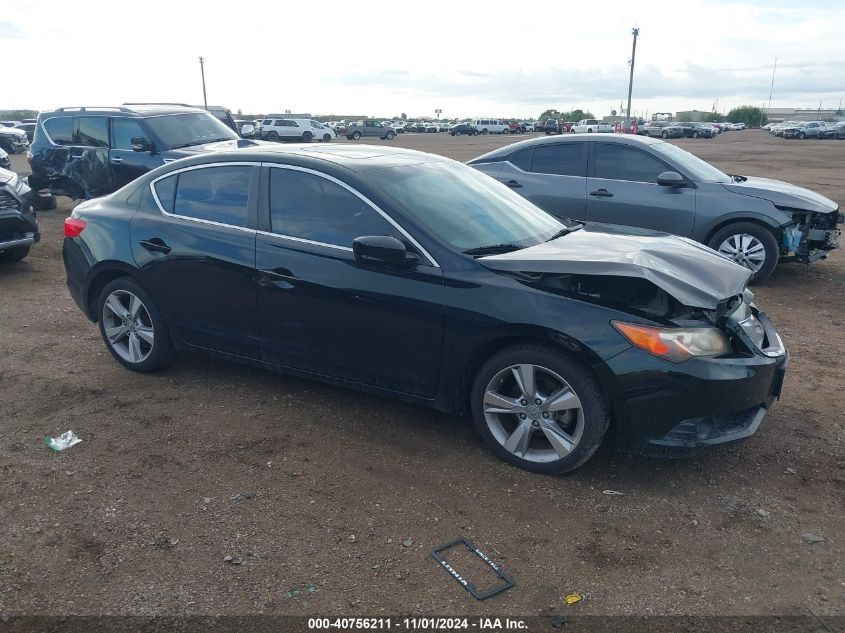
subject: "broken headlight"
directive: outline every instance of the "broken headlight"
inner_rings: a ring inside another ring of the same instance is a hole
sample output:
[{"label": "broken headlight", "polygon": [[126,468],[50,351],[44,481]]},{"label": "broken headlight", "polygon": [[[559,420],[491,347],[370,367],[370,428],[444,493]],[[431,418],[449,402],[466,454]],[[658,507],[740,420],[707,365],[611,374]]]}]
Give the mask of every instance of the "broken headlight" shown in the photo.
[{"label": "broken headlight", "polygon": [[748,303],[743,302],[740,306],[731,316],[731,317],[758,349],[762,350],[764,348],[766,336],[764,327],[756,316]]},{"label": "broken headlight", "polygon": [[674,362],[682,362],[693,357],[704,357],[724,355],[732,351],[729,340],[722,331],[716,328],[663,328],[613,321],[612,325],[633,345],[650,353]]}]

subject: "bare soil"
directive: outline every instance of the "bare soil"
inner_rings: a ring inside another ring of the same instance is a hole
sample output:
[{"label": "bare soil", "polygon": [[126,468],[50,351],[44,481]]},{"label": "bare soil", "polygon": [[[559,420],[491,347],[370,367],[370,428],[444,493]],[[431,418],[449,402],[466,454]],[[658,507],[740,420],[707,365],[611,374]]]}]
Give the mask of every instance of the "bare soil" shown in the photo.
[{"label": "bare soil", "polygon": [[[573,476],[547,477],[518,470],[494,458],[474,433],[470,421],[383,399],[215,360],[193,358],[155,375],[137,375],[123,369],[106,351],[95,326],[83,317],[66,291],[61,253],[62,223],[75,203],[61,198],[59,209],[40,214],[43,239],[23,262],[0,269],[0,614],[481,614],[790,614],[845,615],[845,455],[845,398],[843,392],[845,253],[811,266],[783,265],[755,292],[793,354],[782,398],[752,439],[698,458],[676,461],[630,458],[604,450]],[[752,130],[677,143],[729,172],[784,179],[845,203],[845,142],[786,141]],[[428,556],[431,548],[465,534],[515,577],[518,586],[485,603],[478,603]],[[393,143],[465,160],[516,139],[508,136],[464,137],[406,134]],[[48,451],[42,440],[72,428],[84,442],[62,453]],[[573,592],[585,598],[569,607],[562,598]],[[26,161],[17,154],[14,167],[26,174]],[[808,544],[808,533],[825,539]]]}]

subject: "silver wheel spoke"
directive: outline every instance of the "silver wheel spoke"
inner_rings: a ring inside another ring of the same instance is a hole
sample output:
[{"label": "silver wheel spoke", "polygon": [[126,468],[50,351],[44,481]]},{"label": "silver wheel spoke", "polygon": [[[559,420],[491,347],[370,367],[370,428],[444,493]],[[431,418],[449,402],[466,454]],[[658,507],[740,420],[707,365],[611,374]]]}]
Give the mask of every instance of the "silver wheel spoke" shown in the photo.
[{"label": "silver wheel spoke", "polygon": [[566,457],[574,448],[576,443],[573,437],[562,430],[557,424],[543,420],[541,423],[541,428],[545,436],[559,457]]},{"label": "silver wheel spoke", "polygon": [[579,398],[572,390],[567,387],[559,391],[551,396],[544,405],[544,410],[551,412],[557,412],[572,409],[580,409],[582,406]]},{"label": "silver wheel spoke", "polygon": [[126,316],[126,310],[114,294],[111,294],[107,299],[105,304],[113,314],[121,320],[123,320]]},{"label": "silver wheel spoke", "polygon": [[514,413],[514,410],[520,407],[519,403],[515,400],[501,395],[493,391],[486,391],[484,397],[485,411],[489,413]]},{"label": "silver wheel spoke", "polygon": [[151,346],[154,344],[154,332],[152,328],[147,327],[143,326],[139,326],[136,330],[137,336]]},{"label": "silver wheel spoke", "polygon": [[532,421],[527,419],[520,423],[504,444],[504,447],[511,452],[521,456],[527,452],[533,432]]},{"label": "silver wheel spoke", "polygon": [[124,326],[120,325],[121,326],[109,327],[104,328],[107,338],[113,343],[115,343],[122,339],[126,334],[128,330]]},{"label": "silver wheel spoke", "polygon": [[130,362],[139,362],[143,357],[140,347],[140,338],[133,331],[129,336],[128,342],[129,358]]},{"label": "silver wheel spoke", "polygon": [[516,382],[524,397],[529,400],[533,400],[536,394],[535,375],[535,369],[534,365],[524,364],[516,367],[512,368],[513,375]]},{"label": "silver wheel spoke", "polygon": [[129,314],[131,319],[137,319],[139,310],[143,305],[141,301],[135,295],[131,295],[130,301]]}]

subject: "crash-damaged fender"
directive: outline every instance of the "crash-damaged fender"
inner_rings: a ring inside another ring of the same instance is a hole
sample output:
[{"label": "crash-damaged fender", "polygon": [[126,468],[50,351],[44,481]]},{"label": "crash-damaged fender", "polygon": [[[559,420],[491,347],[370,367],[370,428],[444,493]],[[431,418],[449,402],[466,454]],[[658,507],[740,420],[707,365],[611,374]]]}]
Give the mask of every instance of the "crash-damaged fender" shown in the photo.
[{"label": "crash-damaged fender", "polygon": [[742,293],[751,277],[751,271],[721,256],[711,249],[689,239],[652,231],[612,225],[587,225],[582,228],[557,239],[513,252],[479,258],[479,262],[489,269],[512,272],[549,273],[626,277],[646,279],[686,306],[716,311],[721,301]]}]

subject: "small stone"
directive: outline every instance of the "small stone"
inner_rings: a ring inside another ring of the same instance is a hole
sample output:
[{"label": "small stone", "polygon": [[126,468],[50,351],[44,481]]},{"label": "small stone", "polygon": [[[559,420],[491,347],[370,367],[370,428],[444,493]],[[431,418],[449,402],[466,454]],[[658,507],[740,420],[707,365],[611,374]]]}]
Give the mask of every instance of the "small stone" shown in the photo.
[{"label": "small stone", "polygon": [[254,491],[246,491],[240,494],[243,499],[251,499],[255,497],[256,497],[257,493]]},{"label": "small stone", "polygon": [[784,471],[788,474],[795,474],[796,472],[794,468],[789,467]]},{"label": "small stone", "polygon": [[826,542],[826,540],[824,537],[810,533],[802,533],[801,536],[802,539],[809,544],[812,544]]},{"label": "small stone", "polygon": [[233,557],[230,555],[226,555],[223,560],[224,560],[224,562],[230,563],[233,561]]},{"label": "small stone", "polygon": [[210,504],[211,502],[211,498],[209,497],[204,497],[203,499],[203,503],[206,505]]},{"label": "small stone", "polygon": [[178,545],[179,541],[178,539],[173,538],[171,539],[170,539],[169,543],[171,547],[174,547]]},{"label": "small stone", "polygon": [[756,513],[761,517],[765,518],[770,516],[770,512],[762,508],[756,508]]},{"label": "small stone", "polygon": [[410,537],[402,542],[402,545],[407,548],[409,548],[413,545],[413,541]]},{"label": "small stone", "polygon": [[348,538],[349,541],[351,542],[355,542],[356,538],[354,534],[351,534]]}]

